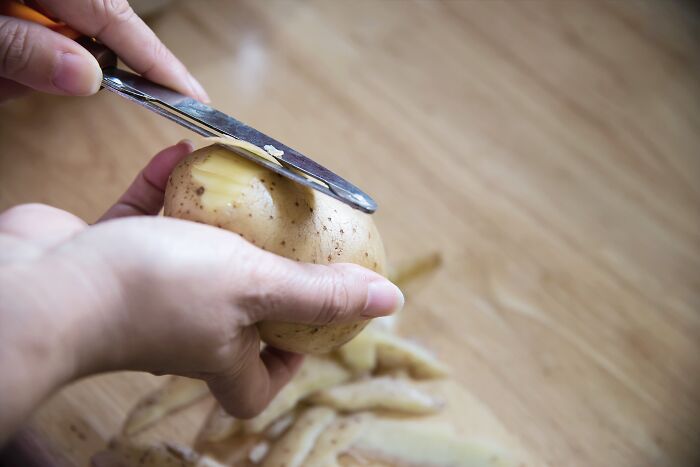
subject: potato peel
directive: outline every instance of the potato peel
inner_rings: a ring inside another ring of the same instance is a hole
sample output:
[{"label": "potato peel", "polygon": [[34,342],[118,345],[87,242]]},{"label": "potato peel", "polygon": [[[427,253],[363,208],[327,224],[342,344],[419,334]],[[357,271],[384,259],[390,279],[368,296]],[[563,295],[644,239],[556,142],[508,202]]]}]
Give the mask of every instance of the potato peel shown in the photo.
[{"label": "potato peel", "polygon": [[403,288],[415,281],[432,274],[439,268],[442,263],[442,258],[439,252],[433,252],[416,258],[391,269],[388,278],[399,287]]},{"label": "potato peel", "polygon": [[388,377],[379,377],[366,380],[358,381],[332,387],[318,392],[310,397],[309,402],[316,404],[324,404],[340,411],[351,412],[367,410],[386,410],[418,415],[434,413],[440,410],[445,405],[442,401],[425,392],[408,380]]},{"label": "potato peel", "polygon": [[162,467],[169,466],[192,467],[225,467],[221,463],[210,457],[197,452],[188,447],[167,443],[142,444],[126,439],[114,439],[109,445],[107,449],[93,456],[91,463],[95,467],[130,467],[134,466],[145,467]]},{"label": "potato peel", "polygon": [[325,428],[335,419],[335,410],[323,407],[314,407],[303,412],[292,426],[274,445],[264,460],[262,467],[301,467],[307,455],[313,448],[317,439]]},{"label": "potato peel", "polygon": [[356,451],[363,456],[405,466],[464,467],[509,467],[517,464],[499,448],[485,443],[480,443],[460,437],[449,427],[441,424],[427,423],[418,420],[377,418],[364,422],[353,443],[351,451]]},{"label": "potato peel", "polygon": [[274,420],[292,410],[298,402],[315,392],[349,380],[352,375],[343,366],[328,358],[307,356],[298,373],[287,386],[285,386],[265,410],[253,419],[242,421],[243,431],[247,433],[259,433],[265,430]]},{"label": "potato peel", "polygon": [[207,385],[202,381],[185,377],[173,376],[162,386],[143,397],[129,413],[123,425],[122,432],[124,436],[132,436],[146,429],[162,419],[195,403],[208,395],[209,391]]},{"label": "potato peel", "polygon": [[349,448],[355,441],[358,437],[365,423],[374,418],[372,414],[368,413],[360,413],[335,419],[323,432],[317,439],[315,444],[302,464],[306,467],[325,467],[338,465],[338,456]]},{"label": "potato peel", "polygon": [[231,416],[217,403],[212,409],[208,415],[203,426],[197,436],[197,442],[204,442],[211,443],[220,442],[235,434],[241,427],[241,421]]},{"label": "potato peel", "polygon": [[415,377],[419,379],[428,379],[445,377],[449,372],[448,367],[438,360],[429,352],[420,346],[399,336],[373,326],[365,329],[357,337],[346,344],[337,351],[340,358],[347,367],[357,373],[374,371],[378,365],[389,370],[406,369]]}]

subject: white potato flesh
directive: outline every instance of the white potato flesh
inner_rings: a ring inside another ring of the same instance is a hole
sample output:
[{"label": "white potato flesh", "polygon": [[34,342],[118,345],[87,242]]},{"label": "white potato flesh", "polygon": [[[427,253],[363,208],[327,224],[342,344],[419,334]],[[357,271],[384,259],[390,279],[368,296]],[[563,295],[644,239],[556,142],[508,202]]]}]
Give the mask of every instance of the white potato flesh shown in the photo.
[{"label": "white potato flesh", "polygon": [[262,467],[301,467],[307,455],[314,446],[317,439],[325,428],[332,422],[335,416],[335,410],[323,407],[313,407],[302,413],[294,424],[273,446],[264,460]]},{"label": "white potato flesh", "polygon": [[364,413],[349,416],[336,418],[323,432],[317,439],[315,444],[302,464],[306,467],[325,467],[338,465],[338,456],[349,448],[359,436],[367,421],[373,418],[372,414]]},{"label": "white potato flesh", "polygon": [[219,442],[224,440],[235,434],[241,427],[241,421],[231,416],[217,403],[212,409],[209,414],[197,437],[197,442]]},{"label": "white potato flesh", "polygon": [[358,381],[336,386],[317,392],[308,400],[312,403],[326,405],[341,411],[351,412],[367,410],[376,410],[380,409],[418,415],[434,413],[440,410],[444,404],[440,399],[432,396],[408,380],[389,377],[379,377],[366,380]]},{"label": "white potato flesh", "polygon": [[508,467],[516,465],[515,461],[497,446],[466,439],[457,435],[449,426],[433,423],[426,423],[419,420],[377,418],[364,422],[353,443],[351,451],[357,451],[365,457],[405,466],[428,467]]},{"label": "white potato flesh", "polygon": [[131,436],[151,426],[163,418],[200,400],[210,393],[207,386],[203,381],[184,377],[173,376],[161,387],[143,397],[130,412],[123,426],[122,433],[126,436]]},{"label": "white potato flesh", "polygon": [[406,370],[414,377],[420,379],[428,379],[444,377],[448,374],[448,368],[428,351],[422,347],[404,338],[373,325],[364,329],[359,335],[343,346],[338,349],[337,353],[344,365],[345,365],[356,373],[371,372],[378,366],[385,370]]},{"label": "white potato flesh", "polygon": [[242,421],[242,427],[245,433],[261,433],[273,422],[293,409],[299,401],[320,390],[331,387],[349,380],[351,376],[350,372],[334,360],[322,357],[307,356],[297,374],[279,393],[262,413],[249,420]]}]

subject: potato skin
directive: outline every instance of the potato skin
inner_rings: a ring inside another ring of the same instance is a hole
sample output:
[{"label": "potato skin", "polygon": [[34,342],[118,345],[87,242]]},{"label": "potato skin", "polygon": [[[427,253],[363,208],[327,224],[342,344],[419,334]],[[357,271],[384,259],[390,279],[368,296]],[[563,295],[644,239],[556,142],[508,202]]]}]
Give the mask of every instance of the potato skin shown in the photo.
[{"label": "potato skin", "polygon": [[[332,198],[294,182],[255,164],[219,145],[212,145],[196,151],[178,164],[171,174],[165,193],[164,214],[168,216],[205,223],[235,232],[260,248],[297,261],[321,264],[345,262],[355,263],[382,274],[387,271],[383,244],[371,217]],[[368,322],[315,326],[269,321],[257,324],[260,334],[265,342],[277,348],[300,353],[327,353],[353,338]]]}]

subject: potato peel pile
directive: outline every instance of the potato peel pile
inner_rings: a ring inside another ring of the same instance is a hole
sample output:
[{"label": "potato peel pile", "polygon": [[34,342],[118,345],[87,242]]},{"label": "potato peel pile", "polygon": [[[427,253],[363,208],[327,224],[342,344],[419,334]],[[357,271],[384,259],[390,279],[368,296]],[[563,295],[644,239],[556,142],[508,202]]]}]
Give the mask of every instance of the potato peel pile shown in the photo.
[{"label": "potato peel pile", "polygon": [[[421,346],[395,333],[396,316],[355,323],[314,326],[267,321],[256,325],[264,342],[279,348],[308,354],[296,375],[258,416],[243,421],[227,415],[200,381],[175,376],[138,402],[125,421],[119,437],[93,459],[97,467],[160,466],[213,467],[220,466],[250,467],[365,466],[515,466],[505,450],[471,439],[440,417],[449,414],[451,400],[435,384],[450,375],[447,366]],[[371,217],[324,195],[271,172],[224,147],[229,146],[276,163],[272,154],[244,142],[225,138],[188,156],[173,170],[166,189],[164,215],[205,223],[233,231],[257,246],[297,261],[324,264],[349,261],[386,275],[387,267],[383,244]],[[141,437],[162,420],[203,399],[209,399],[213,409],[204,418],[192,447],[163,442],[146,444]],[[435,271],[440,263],[439,255],[431,254],[398,269],[390,275],[401,286]]]},{"label": "potato peel pile", "polygon": [[505,466],[516,465],[503,449],[462,436],[448,424],[436,421],[430,416],[449,409],[449,402],[429,390],[431,382],[448,376],[447,367],[423,348],[387,329],[380,320],[372,323],[357,337],[334,353],[324,356],[308,355],[299,372],[262,413],[250,420],[240,420],[227,415],[217,403],[203,421],[193,448],[174,446],[168,443],[140,444],[133,434],[145,430],[144,419],[151,425],[202,399],[202,383],[184,378],[170,378],[165,385],[142,399],[127,418],[121,436],[96,457],[98,467],[131,466],[189,466],[282,467],[378,465],[383,466]]}]

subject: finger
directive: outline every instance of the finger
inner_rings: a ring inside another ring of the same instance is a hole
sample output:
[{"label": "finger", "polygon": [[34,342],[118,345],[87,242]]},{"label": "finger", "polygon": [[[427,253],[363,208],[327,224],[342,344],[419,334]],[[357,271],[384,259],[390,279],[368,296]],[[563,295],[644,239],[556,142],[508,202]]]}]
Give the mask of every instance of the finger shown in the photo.
[{"label": "finger", "polygon": [[249,334],[240,338],[251,339],[246,351],[238,355],[236,364],[230,369],[209,378],[207,382],[211,391],[225,410],[237,418],[252,418],[261,412],[278,392],[293,376],[304,358],[300,355],[268,347],[259,353],[259,339],[257,335],[257,330],[253,327],[248,327],[244,332]]},{"label": "finger", "polygon": [[86,35],[97,38],[113,50],[133,70],[151,80],[172,88],[201,101],[208,102],[209,98],[202,87],[179,60],[170,52],[154,33],[135,13],[126,0],[42,0],[38,2],[50,13]]},{"label": "finger", "polygon": [[334,264],[329,266],[299,263],[265,252],[258,252],[252,260],[249,284],[255,284],[243,292],[239,292],[238,303],[247,313],[252,322],[271,320],[322,325],[332,323],[350,322],[387,315],[399,310],[403,306],[404,298],[399,288],[382,276],[369,270],[353,264]]},{"label": "finger", "polygon": [[75,42],[42,26],[23,20],[0,16],[0,77],[13,81],[37,90],[56,94],[79,95],[90,95],[98,91],[102,77],[102,72],[95,58],[82,47]]},{"label": "finger", "polygon": [[24,204],[9,209],[0,214],[0,233],[9,235],[27,240],[34,244],[45,248],[53,246],[63,242],[77,233],[84,230],[87,226],[84,221],[70,213],[47,205],[39,204]]},{"label": "finger", "polygon": [[163,204],[165,190],[169,175],[180,160],[192,152],[193,148],[192,141],[184,140],[167,148],[158,153],[138,175],[127,190],[120,198],[98,221],[99,222],[115,218],[130,216],[158,214]]}]

